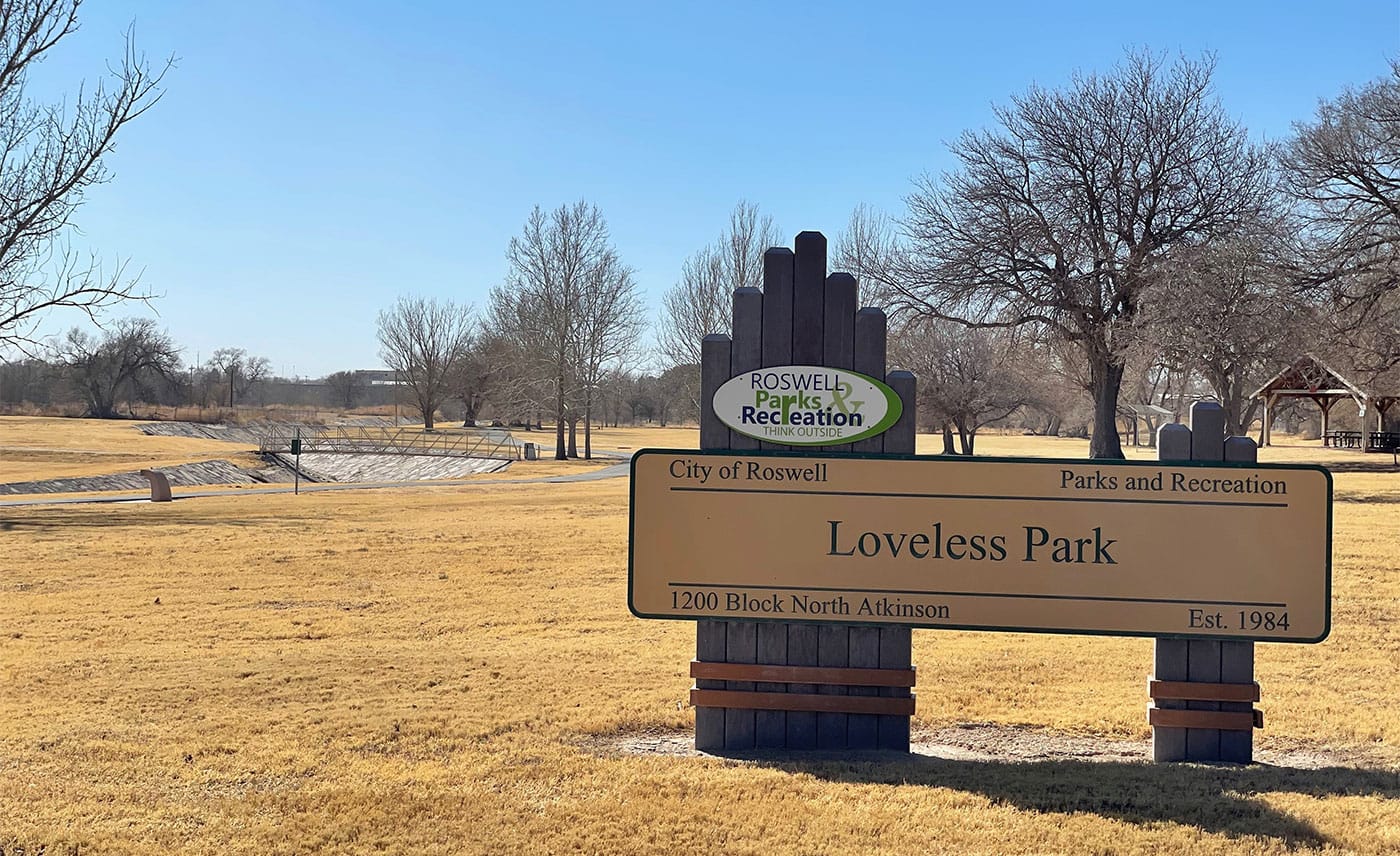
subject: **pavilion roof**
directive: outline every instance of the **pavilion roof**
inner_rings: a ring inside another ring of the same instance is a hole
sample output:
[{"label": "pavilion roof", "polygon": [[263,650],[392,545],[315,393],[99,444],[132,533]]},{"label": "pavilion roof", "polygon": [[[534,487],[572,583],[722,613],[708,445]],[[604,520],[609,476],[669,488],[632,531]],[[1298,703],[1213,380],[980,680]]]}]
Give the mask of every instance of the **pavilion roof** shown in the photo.
[{"label": "pavilion roof", "polygon": [[1256,398],[1271,394],[1306,396],[1343,396],[1355,398],[1359,400],[1376,396],[1365,391],[1315,356],[1308,354],[1300,357],[1277,374],[1251,396]]},{"label": "pavilion roof", "polygon": [[1174,415],[1172,411],[1157,405],[1149,403],[1130,403],[1126,404],[1121,404],[1119,409],[1136,416],[1143,416],[1170,417]]}]

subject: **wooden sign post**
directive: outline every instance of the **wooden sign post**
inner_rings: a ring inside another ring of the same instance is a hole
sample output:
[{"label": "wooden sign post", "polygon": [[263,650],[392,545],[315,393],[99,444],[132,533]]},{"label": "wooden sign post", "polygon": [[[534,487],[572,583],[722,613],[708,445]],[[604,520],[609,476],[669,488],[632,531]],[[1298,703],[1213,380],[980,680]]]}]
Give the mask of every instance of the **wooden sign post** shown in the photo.
[{"label": "wooden sign post", "polygon": [[[799,623],[707,620],[698,622],[695,663],[696,747],[701,750],[784,749],[873,749],[908,750],[913,678],[910,628]],[[724,383],[745,372],[766,367],[797,365],[849,369],[886,383],[903,400],[902,416],[886,433],[857,442],[855,451],[913,453],[915,424],[914,376],[906,372],[886,373],[886,316],[879,308],[857,309],[857,282],[847,273],[826,274],[827,241],[820,232],[800,232],[792,249],[773,248],[764,253],[764,290],[738,289],[733,298],[733,336],[710,335],[702,342],[701,449],[791,448],[730,431],[713,409],[713,396]],[[820,451],[852,451],[851,446],[824,447]]]},{"label": "wooden sign post", "polygon": [[885,372],[886,318],[879,309],[856,309],[856,282],[848,274],[825,275],[825,238],[807,231],[796,238],[796,252],[771,248],[764,257],[764,289],[739,289],[734,295],[733,336],[707,335],[702,344],[701,450],[641,450],[632,459],[628,602],[637,617],[697,621],[697,649],[691,665],[697,748],[702,750],[799,749],[908,749],[914,703],[910,640],[913,627],[1146,636],[1157,637],[1148,713],[1157,761],[1252,761],[1252,729],[1263,726],[1253,674],[1254,641],[1317,643],[1330,633],[1331,476],[1323,466],[1257,463],[1253,441],[1224,435],[1224,412],[1213,402],[1193,405],[1190,426],[1165,425],[1158,432],[1159,462],[914,456],[915,380],[908,372]]},{"label": "wooden sign post", "polygon": [[[1155,641],[1153,678],[1149,683],[1149,722],[1153,727],[1153,757],[1155,761],[1211,761],[1252,762],[1253,729],[1263,725],[1262,713],[1251,706],[1261,698],[1258,684],[1254,682],[1254,641],[1160,638]],[[1198,402],[1191,407],[1191,425],[1167,424],[1158,429],[1158,458],[1163,461],[1255,463],[1258,450],[1252,438],[1225,436],[1224,410],[1215,402]],[[1241,613],[1242,621],[1253,624],[1253,610]],[[1260,614],[1259,622],[1267,624],[1267,612]]]}]

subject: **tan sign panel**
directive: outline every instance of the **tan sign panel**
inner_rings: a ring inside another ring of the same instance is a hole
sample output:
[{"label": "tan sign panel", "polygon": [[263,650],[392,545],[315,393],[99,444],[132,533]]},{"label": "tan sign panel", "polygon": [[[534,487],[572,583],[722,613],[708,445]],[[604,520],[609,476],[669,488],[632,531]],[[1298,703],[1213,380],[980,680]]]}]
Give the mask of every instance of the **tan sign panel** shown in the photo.
[{"label": "tan sign panel", "polygon": [[1322,467],[1114,463],[1059,460],[823,457],[757,453],[645,450],[633,459],[630,544],[629,607],[638,617],[682,619],[766,619],[1145,636],[1191,636],[1301,642],[1322,641],[1330,627],[1331,478]]}]

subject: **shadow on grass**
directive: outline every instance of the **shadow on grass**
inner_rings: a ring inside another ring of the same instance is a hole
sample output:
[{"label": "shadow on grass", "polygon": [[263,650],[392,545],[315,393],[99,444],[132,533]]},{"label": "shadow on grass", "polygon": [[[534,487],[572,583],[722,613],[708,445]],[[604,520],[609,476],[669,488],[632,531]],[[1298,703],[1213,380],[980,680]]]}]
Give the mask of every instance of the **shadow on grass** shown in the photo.
[{"label": "shadow on grass", "polygon": [[57,508],[48,507],[32,515],[21,517],[0,517],[0,532],[28,532],[38,534],[76,533],[86,529],[112,529],[131,528],[152,529],[164,527],[238,527],[268,529],[300,528],[305,522],[321,518],[281,514],[260,518],[222,516],[190,510],[182,512],[164,508],[157,514],[141,515],[125,513],[79,513],[67,507]]},{"label": "shadow on grass", "polygon": [[1335,501],[1341,503],[1372,504],[1400,504],[1400,495],[1360,494],[1356,495],[1338,495],[1334,497]]},{"label": "shadow on grass", "polygon": [[1400,471],[1392,457],[1388,454],[1373,453],[1365,458],[1354,461],[1337,462],[1331,461],[1321,464],[1328,470],[1334,473],[1396,473]]},{"label": "shadow on grass", "polygon": [[1340,767],[1302,769],[1265,766],[1152,765],[1145,763],[1064,761],[1010,762],[941,759],[915,755],[892,758],[876,754],[804,759],[760,753],[725,753],[726,757],[743,758],[767,767],[845,783],[939,787],[979,794],[996,803],[1031,811],[1069,814],[1084,812],[1138,824],[1175,823],[1233,837],[1254,836],[1275,839],[1290,847],[1321,847],[1332,842],[1308,822],[1273,809],[1253,797],[1259,793],[1284,792],[1320,797],[1356,795],[1400,799],[1400,772]]}]

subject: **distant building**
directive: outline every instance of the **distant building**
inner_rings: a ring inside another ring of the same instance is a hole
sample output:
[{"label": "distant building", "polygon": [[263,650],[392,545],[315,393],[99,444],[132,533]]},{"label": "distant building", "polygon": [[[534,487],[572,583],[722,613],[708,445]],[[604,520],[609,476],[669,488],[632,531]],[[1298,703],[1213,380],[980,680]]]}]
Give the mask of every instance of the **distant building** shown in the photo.
[{"label": "distant building", "polygon": [[355,374],[369,385],[374,386],[384,386],[401,385],[402,381],[398,380],[397,371],[385,369],[376,369],[374,370],[356,370]]}]

